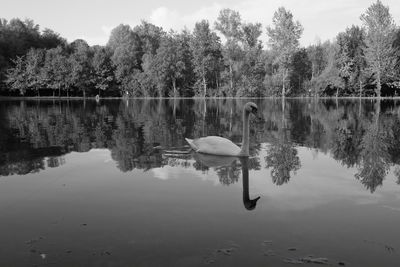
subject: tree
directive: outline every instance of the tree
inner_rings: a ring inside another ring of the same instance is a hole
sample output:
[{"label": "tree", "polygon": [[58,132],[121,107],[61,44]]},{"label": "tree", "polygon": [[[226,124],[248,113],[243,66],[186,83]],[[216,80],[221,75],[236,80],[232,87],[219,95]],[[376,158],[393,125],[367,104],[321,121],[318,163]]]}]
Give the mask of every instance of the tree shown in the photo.
[{"label": "tree", "polygon": [[[310,83],[310,94],[312,89],[315,95],[323,94],[328,95],[333,95],[333,91],[337,96],[339,93],[339,89],[343,87],[343,81],[339,75],[339,71],[337,61],[338,50],[338,46],[336,42],[327,41],[322,44],[318,46],[311,49],[311,53],[312,63],[314,66],[314,70],[315,74],[320,73],[316,76],[312,76]],[[313,64],[315,62],[319,63],[316,65]],[[315,56],[314,52],[317,52]],[[312,60],[318,59],[315,61]]]},{"label": "tree", "polygon": [[94,52],[92,63],[93,73],[93,83],[95,87],[99,91],[98,93],[100,96],[100,91],[105,91],[110,87],[114,80],[113,69],[111,59],[111,54],[110,50],[106,47],[97,47],[97,46],[93,48]]},{"label": "tree", "polygon": [[72,85],[76,87],[78,91],[82,91],[84,99],[86,97],[86,91],[91,88],[92,82],[92,77],[93,73],[91,61],[92,57],[92,53],[89,46],[83,39],[78,39],[70,44],[71,50],[72,48],[72,53],[69,58],[72,70],[71,77],[72,81]]},{"label": "tree", "polygon": [[[395,52],[397,56],[397,63],[395,67],[396,70],[397,68],[397,71],[395,75],[398,77],[400,77],[400,28],[397,29],[397,30],[395,39],[393,45]],[[398,90],[400,87],[400,79],[398,78],[397,80],[393,82],[393,84]],[[398,95],[398,93],[396,90],[396,95]]]},{"label": "tree", "polygon": [[234,73],[233,66],[235,62],[240,60],[242,52],[239,43],[240,40],[242,40],[243,32],[241,26],[241,20],[239,12],[229,9],[224,9],[220,11],[217,21],[215,23],[215,28],[223,34],[227,40],[224,46],[224,56],[228,62],[229,70],[230,89],[232,92],[234,85]]},{"label": "tree", "polygon": [[47,28],[45,28],[42,33],[41,35],[41,39],[42,47],[47,49],[54,48],[60,45],[65,46],[67,42],[64,38],[60,37],[60,35],[52,30]]},{"label": "tree", "polygon": [[[155,57],[155,64],[154,64],[158,79],[158,86],[162,92],[162,87],[166,87],[169,83],[172,86],[173,92],[172,96],[176,97],[180,95],[177,89],[177,81],[183,78],[185,68],[186,68],[184,55],[183,51],[180,51],[180,46],[178,36],[172,32],[169,36],[165,37],[161,43],[159,48],[157,49],[157,53]],[[159,97],[163,96],[160,92]]]},{"label": "tree", "polygon": [[71,63],[63,48],[59,46],[59,47],[51,49],[46,50],[45,62],[44,66],[43,75],[46,81],[47,87],[53,89],[53,97],[54,95],[54,91],[58,89],[58,96],[61,97],[61,89],[66,90],[67,92],[67,96],[69,96],[69,89],[72,83],[72,74],[71,76],[72,70]]},{"label": "tree", "polygon": [[221,47],[219,38],[215,33],[211,32],[208,21],[204,20],[203,21],[196,23],[193,33],[193,37],[190,45],[193,56],[193,60],[194,70],[196,74],[197,78],[197,84],[201,84],[203,88],[203,93],[201,94],[205,97],[207,94],[207,84],[211,84],[213,75],[218,65],[218,60],[222,57],[221,52]]},{"label": "tree", "polygon": [[259,97],[264,95],[263,88],[263,81],[266,74],[265,67],[265,59],[263,53],[263,48],[261,42],[259,38],[262,32],[260,23],[247,23],[242,25],[243,34],[244,54],[243,58],[241,61],[241,70],[240,74],[239,87],[236,96],[246,96]]},{"label": "tree", "polygon": [[[353,62],[352,58],[350,58],[349,53],[349,48],[347,42],[341,38],[340,34],[339,36],[338,41],[339,48],[337,52],[336,58],[337,60],[337,65],[339,72],[339,77],[343,79],[344,83],[344,89],[347,90],[349,86],[350,79],[352,74]],[[339,87],[337,87],[336,96],[337,97],[338,97]]]},{"label": "tree", "polygon": [[307,48],[307,53],[312,65],[311,70],[311,79],[313,79],[321,74],[324,69],[325,68],[327,63],[327,59],[326,54],[324,50],[324,46],[319,42],[315,45],[312,45],[308,47]]},{"label": "tree", "polygon": [[14,61],[19,57],[25,56],[30,49],[41,48],[52,48],[63,42],[63,39],[56,37],[54,32],[50,33],[49,30],[45,30],[41,35],[39,29],[39,25],[35,24],[33,20],[28,19],[22,20],[15,18],[8,21],[4,19],[0,19],[0,89],[5,82],[7,69],[14,67]]},{"label": "tree", "polygon": [[43,71],[43,67],[45,59],[45,55],[44,50],[40,49],[30,49],[27,54],[25,60],[25,77],[28,88],[34,91],[37,91],[38,96],[40,96],[40,90],[45,84],[45,79]]},{"label": "tree", "polygon": [[353,95],[357,93],[356,87],[359,87],[359,94],[361,97],[363,86],[363,81],[365,77],[364,71],[366,66],[365,58],[363,50],[365,46],[365,33],[363,29],[357,26],[351,26],[353,27],[347,28],[345,32],[339,33],[337,40],[339,47],[338,53],[340,66],[339,67],[344,73],[348,72],[347,79],[345,82],[345,84]]},{"label": "tree", "polygon": [[[162,41],[166,34],[162,28],[150,23],[146,22],[147,21],[142,21],[140,25],[134,27],[133,31],[138,37],[140,45],[139,54],[139,58],[142,59],[144,55],[155,55],[158,48],[159,48]],[[139,63],[142,64],[142,62]]]},{"label": "tree", "polygon": [[12,90],[19,90],[20,94],[23,95],[25,94],[27,85],[27,82],[25,78],[26,74],[26,69],[24,57],[17,57],[13,62],[15,67],[8,69],[6,76],[7,77],[6,82],[11,89]]},{"label": "tree", "polygon": [[245,23],[243,24],[242,25],[242,33],[243,31],[242,38],[245,45],[245,46],[250,47],[250,48],[255,47],[259,44],[260,44],[259,37],[261,36],[262,32],[261,27],[262,29],[262,27],[261,23]]},{"label": "tree", "polygon": [[[194,68],[193,63],[193,56],[191,52],[190,45],[191,40],[192,36],[189,31],[185,29],[181,33],[176,36],[178,44],[178,57],[183,64],[183,68],[181,70],[182,76],[179,81],[180,91],[180,96],[193,96],[193,91],[192,89],[194,84],[195,78]],[[219,72],[216,72],[216,84],[218,88]]]},{"label": "tree", "polygon": [[137,92],[133,90],[138,88],[132,86],[132,84],[135,80],[135,74],[140,71],[141,65],[140,67],[141,60],[140,41],[138,35],[127,25],[120,24],[120,25],[113,29],[111,33],[110,38],[106,46],[109,47],[112,53],[111,59],[115,70],[115,77],[120,87],[122,94],[126,94],[130,93],[136,96]]},{"label": "tree", "polygon": [[382,83],[386,83],[393,78],[396,61],[395,51],[392,45],[394,40],[395,31],[396,27],[388,7],[384,6],[380,0],[377,0],[377,2],[371,5],[361,17],[363,24],[366,29],[366,45],[364,52],[369,71],[373,75],[376,86],[376,93],[379,98],[381,95],[381,89]]},{"label": "tree", "polygon": [[287,10],[283,7],[281,7],[274,13],[273,20],[273,27],[267,26],[267,34],[269,38],[269,44],[272,49],[276,52],[277,56],[275,60],[279,65],[279,69],[282,81],[282,97],[284,97],[286,93],[285,88],[286,80],[289,75],[290,65],[292,61],[292,57],[297,50],[299,45],[299,40],[303,31],[303,27],[301,25],[298,21],[293,21],[293,16],[291,12]]},{"label": "tree", "polygon": [[310,81],[311,77],[312,64],[308,56],[306,48],[300,49],[293,55],[291,65],[292,72],[290,76],[290,85],[292,89],[293,87],[292,94],[295,95],[299,95],[305,92],[305,89],[303,85],[305,81]]}]

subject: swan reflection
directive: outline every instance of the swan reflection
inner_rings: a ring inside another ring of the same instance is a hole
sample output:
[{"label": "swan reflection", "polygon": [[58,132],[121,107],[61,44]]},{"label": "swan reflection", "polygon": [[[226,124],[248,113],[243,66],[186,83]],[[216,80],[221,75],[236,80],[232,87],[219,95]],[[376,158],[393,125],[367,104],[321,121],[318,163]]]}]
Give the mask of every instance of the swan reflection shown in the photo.
[{"label": "swan reflection", "polygon": [[[192,154],[194,159],[202,166],[209,168],[210,167],[215,168],[221,179],[220,173],[225,171],[229,173],[230,180],[238,180],[239,173],[240,167],[242,173],[243,195],[243,201],[244,207],[248,210],[254,210],[256,206],[257,202],[260,198],[260,196],[250,200],[249,185],[249,157],[235,157],[212,155],[193,152]],[[240,166],[238,163],[239,160]]]}]

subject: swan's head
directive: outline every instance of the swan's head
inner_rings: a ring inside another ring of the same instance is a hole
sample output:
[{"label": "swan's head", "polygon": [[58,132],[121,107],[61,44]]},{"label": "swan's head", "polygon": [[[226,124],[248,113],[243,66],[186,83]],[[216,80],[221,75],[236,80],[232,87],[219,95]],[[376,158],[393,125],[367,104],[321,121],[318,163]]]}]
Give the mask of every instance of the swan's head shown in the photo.
[{"label": "swan's head", "polygon": [[256,198],[251,200],[249,198],[249,200],[244,202],[244,205],[247,210],[254,210],[256,207],[257,201],[261,198],[259,197]]},{"label": "swan's head", "polygon": [[250,113],[257,114],[258,108],[256,104],[252,102],[249,102],[245,104],[244,109],[245,111]]}]

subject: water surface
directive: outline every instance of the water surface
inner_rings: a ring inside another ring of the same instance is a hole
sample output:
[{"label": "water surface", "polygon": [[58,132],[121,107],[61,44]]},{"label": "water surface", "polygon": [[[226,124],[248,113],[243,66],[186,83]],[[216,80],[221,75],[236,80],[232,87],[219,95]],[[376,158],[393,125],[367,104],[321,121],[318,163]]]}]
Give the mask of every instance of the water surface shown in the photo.
[{"label": "water surface", "polygon": [[251,155],[248,159],[218,158],[190,153],[184,139],[217,134],[240,144],[242,132],[241,109],[246,100],[174,100],[85,101],[0,101],[0,266],[290,266],[294,264],[313,265],[312,260],[333,266],[398,266],[400,259],[400,104],[393,101],[323,100],[256,100],[263,118],[251,121]]}]

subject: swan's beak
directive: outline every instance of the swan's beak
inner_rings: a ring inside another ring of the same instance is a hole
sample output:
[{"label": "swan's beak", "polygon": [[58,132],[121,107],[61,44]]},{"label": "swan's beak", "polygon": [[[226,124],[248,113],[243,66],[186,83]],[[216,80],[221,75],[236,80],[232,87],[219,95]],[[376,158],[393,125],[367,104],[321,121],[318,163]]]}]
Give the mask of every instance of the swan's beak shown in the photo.
[{"label": "swan's beak", "polygon": [[257,198],[251,200],[246,203],[245,204],[245,208],[248,210],[254,210],[256,206],[257,202],[260,198],[261,197],[257,197]]}]

